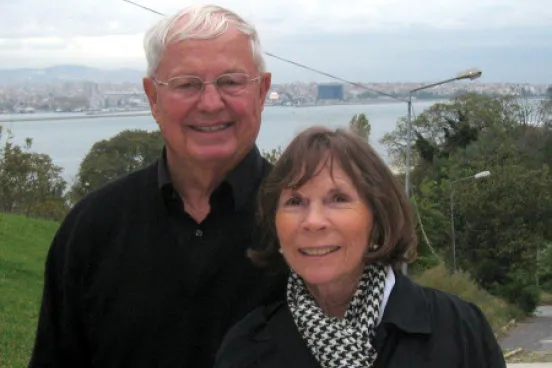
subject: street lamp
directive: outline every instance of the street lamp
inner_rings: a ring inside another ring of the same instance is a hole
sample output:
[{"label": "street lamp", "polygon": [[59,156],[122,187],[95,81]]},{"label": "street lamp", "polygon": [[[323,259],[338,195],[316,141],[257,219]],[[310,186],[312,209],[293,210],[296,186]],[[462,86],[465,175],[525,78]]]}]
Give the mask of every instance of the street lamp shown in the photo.
[{"label": "street lamp", "polygon": [[450,210],[451,232],[452,243],[453,263],[453,273],[456,273],[456,249],[455,236],[454,215],[454,204],[453,199],[454,191],[452,186],[453,184],[469,180],[477,180],[485,178],[491,175],[491,171],[482,171],[473,175],[455,180],[450,183]]},{"label": "street lamp", "polygon": [[406,160],[405,183],[405,189],[408,197],[410,197],[410,189],[411,185],[410,180],[410,174],[412,154],[412,149],[411,145],[412,137],[412,95],[416,92],[452,82],[465,79],[474,80],[482,76],[482,71],[474,68],[457,74],[455,77],[444,80],[434,83],[426,85],[410,90],[407,102],[408,107],[407,118],[407,155]]},{"label": "street lamp", "polygon": [[[413,93],[426,89],[456,81],[465,79],[474,80],[482,76],[482,71],[478,69],[474,68],[458,73],[455,77],[429,84],[413,89],[408,92],[407,107],[407,137],[405,179],[405,191],[408,198],[410,198],[411,190],[411,180],[410,175],[412,156],[412,97]],[[402,271],[405,276],[407,273],[407,263],[405,262],[402,267]]]}]

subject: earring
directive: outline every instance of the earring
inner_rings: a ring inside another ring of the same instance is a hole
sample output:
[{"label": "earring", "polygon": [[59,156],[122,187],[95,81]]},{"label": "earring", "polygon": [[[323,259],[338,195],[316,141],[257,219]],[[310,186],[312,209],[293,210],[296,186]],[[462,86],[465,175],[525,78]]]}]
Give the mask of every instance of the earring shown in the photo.
[{"label": "earring", "polygon": [[278,250],[280,254],[283,254],[283,252],[282,248],[279,248]]},{"label": "earring", "polygon": [[379,249],[380,247],[380,245],[375,244],[371,244],[373,245],[370,245],[369,249],[372,251],[375,251]]}]

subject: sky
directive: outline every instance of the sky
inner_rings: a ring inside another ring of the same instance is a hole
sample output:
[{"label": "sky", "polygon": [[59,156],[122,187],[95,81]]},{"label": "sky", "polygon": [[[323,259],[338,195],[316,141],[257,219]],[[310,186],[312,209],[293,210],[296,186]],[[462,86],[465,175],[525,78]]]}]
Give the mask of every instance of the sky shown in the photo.
[{"label": "sky", "polygon": [[[221,0],[215,3],[237,12],[255,25],[259,32],[263,50],[349,80],[368,82],[427,82],[449,78],[461,71],[475,67],[484,71],[480,82],[552,83],[552,0],[271,0]],[[161,17],[121,0],[22,0],[14,1],[0,0],[0,69],[28,67],[39,68],[64,64],[77,64],[107,69],[126,68],[145,70],[145,58],[142,45],[143,33]],[[266,55],[268,69],[273,73],[273,83],[285,83],[299,80],[321,82],[329,79]],[[156,0],[134,0],[167,15],[195,1]]]}]

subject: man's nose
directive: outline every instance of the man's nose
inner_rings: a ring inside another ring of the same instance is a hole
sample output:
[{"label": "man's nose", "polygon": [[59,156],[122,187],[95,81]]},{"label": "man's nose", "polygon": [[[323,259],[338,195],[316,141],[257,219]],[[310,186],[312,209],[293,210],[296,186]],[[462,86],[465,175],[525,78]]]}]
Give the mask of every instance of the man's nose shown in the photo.
[{"label": "man's nose", "polygon": [[205,83],[203,90],[199,93],[201,93],[197,107],[204,111],[211,112],[221,110],[224,106],[224,102],[220,93],[216,86],[212,83]]}]

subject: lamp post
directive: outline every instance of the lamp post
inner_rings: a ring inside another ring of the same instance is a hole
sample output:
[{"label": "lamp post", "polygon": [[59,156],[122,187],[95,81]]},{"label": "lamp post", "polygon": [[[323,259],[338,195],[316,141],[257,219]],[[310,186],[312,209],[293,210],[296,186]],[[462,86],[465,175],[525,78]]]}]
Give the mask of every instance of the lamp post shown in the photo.
[{"label": "lamp post", "polygon": [[453,199],[454,191],[452,185],[460,182],[470,180],[477,180],[485,178],[491,175],[491,171],[483,171],[474,175],[458,179],[450,183],[450,212],[451,230],[453,261],[453,273],[456,273],[456,248],[455,235],[454,214],[454,203]]},{"label": "lamp post", "polygon": [[[452,82],[465,79],[474,80],[482,76],[482,71],[478,69],[470,69],[460,73],[458,73],[455,77],[418,87],[409,91],[408,93],[407,106],[407,136],[406,157],[405,180],[405,191],[408,198],[410,198],[411,190],[411,180],[410,175],[412,156],[412,95],[416,92]],[[405,262],[402,266],[402,271],[404,275],[407,275],[407,263]]]}]

